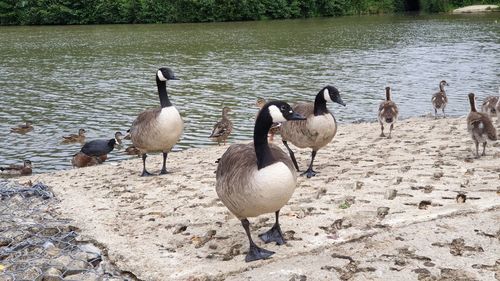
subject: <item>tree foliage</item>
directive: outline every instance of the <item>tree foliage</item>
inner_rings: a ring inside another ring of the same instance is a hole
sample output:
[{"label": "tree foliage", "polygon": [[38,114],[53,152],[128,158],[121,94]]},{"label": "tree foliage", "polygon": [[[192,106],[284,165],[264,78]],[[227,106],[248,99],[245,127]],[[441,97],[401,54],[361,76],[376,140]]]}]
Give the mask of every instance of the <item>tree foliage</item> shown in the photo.
[{"label": "tree foliage", "polygon": [[416,7],[425,12],[443,12],[456,7],[474,4],[500,4],[500,0],[337,0],[0,0],[0,25],[7,25],[79,24],[134,23],[208,22],[219,21],[231,21],[298,18],[383,13],[401,12],[407,10],[409,6]]}]

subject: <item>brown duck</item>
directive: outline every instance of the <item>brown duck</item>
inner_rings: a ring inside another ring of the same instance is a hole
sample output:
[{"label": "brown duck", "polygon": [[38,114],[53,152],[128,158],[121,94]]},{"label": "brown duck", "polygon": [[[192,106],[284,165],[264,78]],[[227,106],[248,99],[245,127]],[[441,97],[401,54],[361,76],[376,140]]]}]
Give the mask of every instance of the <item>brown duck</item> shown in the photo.
[{"label": "brown duck", "polygon": [[378,119],[381,126],[381,132],[380,136],[385,138],[384,129],[384,123],[390,126],[390,130],[388,138],[391,138],[391,135],[394,125],[398,118],[399,113],[397,105],[391,100],[391,88],[386,86],[386,100],[381,103],[379,107],[378,115]]},{"label": "brown duck", "polygon": [[437,118],[437,109],[441,109],[443,113],[443,117],[446,117],[445,112],[445,108],[448,102],[448,100],[444,87],[449,85],[445,80],[441,80],[443,81],[440,81],[439,86],[440,91],[435,93],[432,98],[431,100],[435,111],[435,118]]},{"label": "brown duck", "polygon": [[78,132],[78,134],[72,134],[65,136],[63,136],[63,140],[62,143],[69,144],[67,143],[84,142],[86,137],[85,134],[85,129],[81,128],[80,128]]},{"label": "brown duck", "polygon": [[32,162],[29,160],[24,160],[23,165],[10,165],[6,167],[0,167],[0,174],[2,175],[17,176],[21,176],[28,175],[32,174]]},{"label": "brown duck", "polygon": [[213,128],[213,130],[209,138],[216,140],[219,146],[222,141],[225,146],[227,139],[231,133],[233,128],[233,126],[232,122],[228,119],[228,114],[231,110],[229,107],[225,106],[222,111],[222,116],[221,120],[216,123]]},{"label": "brown duck", "polygon": [[477,112],[475,105],[475,95],[472,93],[468,94],[471,110],[467,118],[467,128],[470,133],[473,140],[475,144],[476,150],[476,158],[479,158],[480,156],[478,152],[479,143],[483,143],[483,151],[481,155],[485,157],[485,148],[488,140],[493,141],[497,141],[497,135],[496,130],[489,116],[485,113]]},{"label": "brown duck", "polygon": [[33,130],[32,122],[30,121],[26,121],[24,125],[18,125],[17,127],[13,127],[11,128],[11,132],[23,134],[27,133]]}]

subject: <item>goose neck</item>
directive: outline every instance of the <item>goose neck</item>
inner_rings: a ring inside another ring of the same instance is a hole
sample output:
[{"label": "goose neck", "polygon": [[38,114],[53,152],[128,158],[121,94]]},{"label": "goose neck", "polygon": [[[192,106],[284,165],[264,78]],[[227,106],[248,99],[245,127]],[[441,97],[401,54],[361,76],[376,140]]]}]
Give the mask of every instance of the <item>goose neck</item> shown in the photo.
[{"label": "goose neck", "polygon": [[257,161],[257,165],[259,170],[268,166],[274,163],[275,161],[271,152],[268,142],[267,138],[268,132],[272,124],[272,120],[262,120],[266,119],[260,114],[256,121],[256,124],[254,130],[254,145]]},{"label": "goose neck", "polygon": [[471,109],[471,112],[477,112],[475,105],[475,100],[474,95],[469,95],[469,101]]},{"label": "goose neck", "polygon": [[326,100],[325,100],[323,92],[321,92],[316,95],[316,96],[314,104],[314,114],[315,116],[322,115],[329,112],[326,105]]},{"label": "goose neck", "polygon": [[164,108],[172,105],[169,99],[166,88],[166,81],[162,81],[157,78],[157,85],[159,96],[161,107]]}]

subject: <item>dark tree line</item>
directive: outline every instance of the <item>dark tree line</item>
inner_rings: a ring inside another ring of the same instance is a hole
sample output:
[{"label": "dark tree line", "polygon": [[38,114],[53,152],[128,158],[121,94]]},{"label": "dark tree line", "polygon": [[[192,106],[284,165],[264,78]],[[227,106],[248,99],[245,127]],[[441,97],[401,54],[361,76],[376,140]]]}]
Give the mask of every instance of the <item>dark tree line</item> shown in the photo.
[{"label": "dark tree line", "polygon": [[0,25],[7,25],[79,24],[134,23],[159,23],[231,21],[271,19],[278,19],[337,16],[345,15],[402,12],[408,9],[409,3],[413,1],[412,7],[416,6],[421,10],[429,12],[442,12],[453,8],[472,4],[493,3],[500,4],[500,0],[381,0],[0,0]]}]

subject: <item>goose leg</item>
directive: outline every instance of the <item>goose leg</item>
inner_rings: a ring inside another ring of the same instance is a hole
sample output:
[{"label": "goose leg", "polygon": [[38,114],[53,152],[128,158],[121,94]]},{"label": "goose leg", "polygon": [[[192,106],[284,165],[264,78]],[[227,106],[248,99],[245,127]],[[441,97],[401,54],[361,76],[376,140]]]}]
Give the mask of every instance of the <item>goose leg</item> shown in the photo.
[{"label": "goose leg", "polygon": [[381,132],[380,137],[385,137],[384,131],[384,127],[382,122],[381,125]]},{"label": "goose leg", "polygon": [[295,157],[293,152],[290,148],[287,143],[287,141],[283,141],[283,143],[287,149],[289,153],[293,163],[298,173],[300,171]]},{"label": "goose leg", "polygon": [[437,119],[437,109],[435,108],[434,107],[435,111],[435,119]]},{"label": "goose leg", "polygon": [[482,156],[486,156],[485,151],[485,147],[486,149],[487,142],[483,142],[483,149]]},{"label": "goose leg", "polygon": [[443,114],[443,118],[446,118],[445,109],[443,108],[442,110]]},{"label": "goose leg", "polygon": [[250,234],[249,223],[249,222],[246,218],[241,220],[242,225],[244,228],[246,233],[249,240],[249,244],[250,244],[249,250],[245,258],[245,261],[248,262],[267,258],[274,254],[274,252],[258,247],[253,241]]},{"label": "goose leg", "polygon": [[143,170],[141,176],[151,176],[152,174],[147,171],[146,168],[146,161],[147,155],[145,152],[143,155],[142,153],[143,166]]},{"label": "goose leg", "polygon": [[388,137],[390,140],[392,132],[394,125],[395,124],[391,124],[390,128],[390,132]]},{"label": "goose leg", "polygon": [[166,161],[168,154],[167,152],[163,152],[163,163],[162,168],[160,172],[160,175],[166,174],[169,172],[166,169]]},{"label": "goose leg", "polygon": [[307,175],[307,178],[311,178],[311,177],[316,175],[317,172],[313,170],[313,163],[316,155],[316,151],[313,150],[311,156],[311,161],[309,166],[307,170],[300,175]]},{"label": "goose leg", "polygon": [[476,158],[480,158],[478,151],[479,143],[477,140],[474,140],[476,149]]},{"label": "goose leg", "polygon": [[279,216],[279,210],[275,212],[276,219],[275,223],[271,229],[266,232],[259,235],[260,238],[266,243],[272,242],[276,242],[277,245],[282,245],[286,243],[283,237],[278,218]]}]

